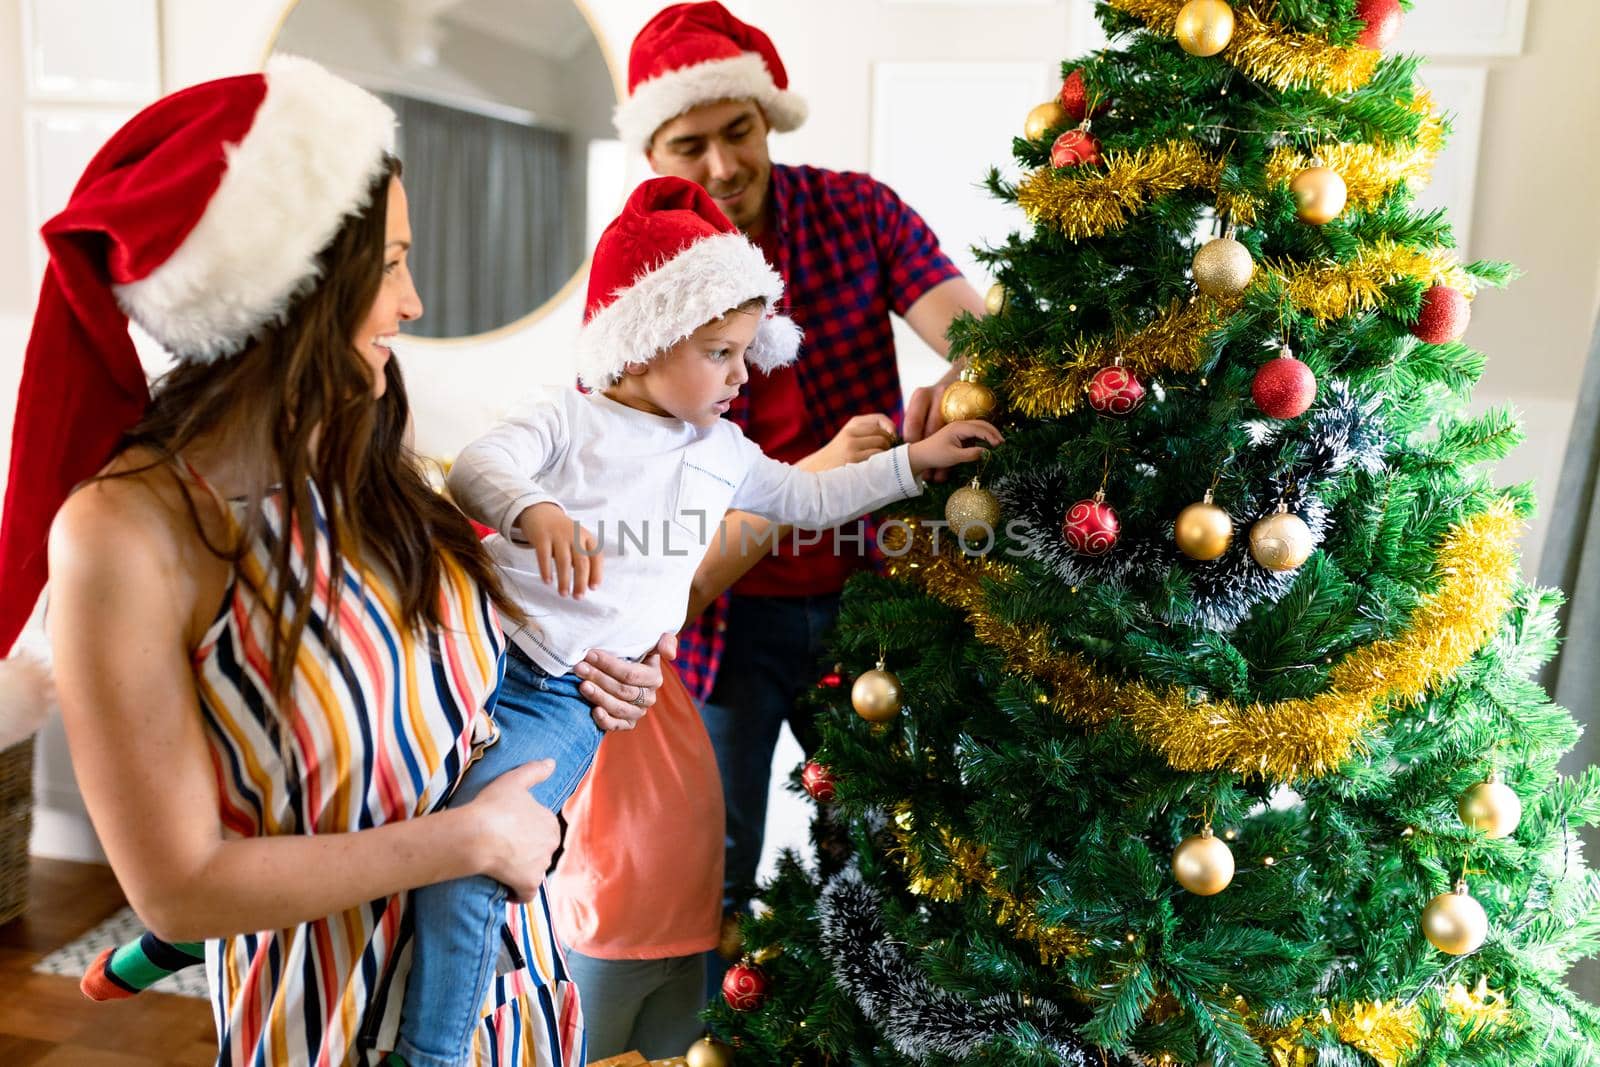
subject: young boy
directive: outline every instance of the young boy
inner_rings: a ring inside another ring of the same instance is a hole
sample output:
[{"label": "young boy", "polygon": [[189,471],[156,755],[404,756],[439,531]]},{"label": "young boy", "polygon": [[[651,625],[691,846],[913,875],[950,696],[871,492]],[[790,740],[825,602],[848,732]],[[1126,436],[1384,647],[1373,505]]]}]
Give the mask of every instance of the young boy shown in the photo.
[{"label": "young boy", "polygon": [[[489,545],[525,621],[506,620],[510,647],[495,714],[501,737],[469,772],[450,803],[465,803],[497,776],[531,760],[553,756],[557,770],[532,792],[548,808],[558,811],[590,766],[600,740],[573,670],[592,647],[630,655],[647,652],[659,634],[682,625],[695,568],[729,507],[807,528],[828,528],[920,491],[920,473],[975,460],[1002,437],[986,422],[957,422],[926,439],[829,472],[811,473],[768,459],[723,414],[748,378],[747,361],[766,371],[794,360],[800,337],[792,321],[771,314],[782,293],[782,280],[700,186],[679,178],[657,178],[641,185],[597,243],[579,342],[579,373],[589,395],[561,387],[544,392],[530,409],[495,428],[461,452],[449,476],[450,492],[468,515],[500,531]],[[490,981],[506,889],[480,876],[426,887],[414,895],[417,941],[402,1017],[400,1055],[413,1067],[460,1063]]]}]

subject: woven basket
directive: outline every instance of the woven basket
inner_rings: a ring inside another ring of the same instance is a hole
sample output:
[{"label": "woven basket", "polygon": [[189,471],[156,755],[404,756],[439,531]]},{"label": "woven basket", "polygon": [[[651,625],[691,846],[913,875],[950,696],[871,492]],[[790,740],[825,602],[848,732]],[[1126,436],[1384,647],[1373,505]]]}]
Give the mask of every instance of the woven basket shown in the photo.
[{"label": "woven basket", "polygon": [[29,874],[29,845],[33,799],[34,742],[31,738],[0,752],[0,924],[20,916],[26,910]]}]

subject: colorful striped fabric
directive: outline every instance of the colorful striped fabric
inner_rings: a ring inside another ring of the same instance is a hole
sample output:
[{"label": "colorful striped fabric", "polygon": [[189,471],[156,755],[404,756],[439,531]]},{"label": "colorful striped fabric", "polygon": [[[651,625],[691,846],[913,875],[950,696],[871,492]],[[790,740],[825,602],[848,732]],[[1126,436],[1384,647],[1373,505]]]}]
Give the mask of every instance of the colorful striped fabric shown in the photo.
[{"label": "colorful striped fabric", "polygon": [[[269,682],[271,621],[256,591],[268,587],[272,547],[283,526],[269,504],[267,534],[240,563],[231,590],[193,659],[201,707],[219,788],[220,813],[226,834],[237,837],[353,832],[438,810],[477,749],[495,736],[488,714],[500,676],[504,640],[488,597],[448,561],[440,591],[441,629],[405,630],[397,597],[383,578],[344,562],[338,606],[330,607],[323,504],[314,498],[319,525],[313,569],[296,535],[292,568],[295,581],[314,580],[313,613],[296,660],[291,698],[280,706]],[[296,927],[207,942],[207,960],[221,1065],[260,1067],[371,1065],[395,1044],[412,941],[404,893]],[[496,979],[474,1042],[474,1063],[511,1067],[579,1067],[585,1052],[580,1009],[542,892],[531,905],[510,905],[502,940],[513,971]]]}]

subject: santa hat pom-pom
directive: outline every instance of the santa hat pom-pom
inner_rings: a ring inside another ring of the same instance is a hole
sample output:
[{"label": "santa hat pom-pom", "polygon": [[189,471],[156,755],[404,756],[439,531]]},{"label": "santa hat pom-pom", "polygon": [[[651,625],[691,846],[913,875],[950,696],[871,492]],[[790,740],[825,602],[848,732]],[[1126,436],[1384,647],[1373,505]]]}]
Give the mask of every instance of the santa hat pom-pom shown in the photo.
[{"label": "santa hat pom-pom", "polygon": [[20,651],[10,658],[0,662],[0,751],[28,739],[42,726],[54,705],[53,685],[49,667],[36,655]]}]

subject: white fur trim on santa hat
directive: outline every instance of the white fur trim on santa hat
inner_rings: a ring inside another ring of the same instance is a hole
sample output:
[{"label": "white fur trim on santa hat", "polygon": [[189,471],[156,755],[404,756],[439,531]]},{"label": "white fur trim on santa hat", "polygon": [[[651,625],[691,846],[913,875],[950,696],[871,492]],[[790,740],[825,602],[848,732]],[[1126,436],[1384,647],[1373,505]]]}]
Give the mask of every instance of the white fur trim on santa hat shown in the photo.
[{"label": "white fur trim on santa hat", "polygon": [[4,750],[32,736],[43,724],[55,706],[53,683],[49,668],[43,658],[32,652],[19,649],[8,659],[0,661],[0,750]]},{"label": "white fur trim on santa hat", "polygon": [[395,115],[379,98],[300,57],[273,56],[266,67],[267,91],[248,132],[239,144],[226,147],[228,168],[196,225],[170,257],[146,278],[114,288],[123,310],[160,343],[182,359],[207,362],[238,351],[267,324],[280,320],[295,300],[316,285],[319,273],[317,258],[348,217],[368,206],[370,188],[394,144]]},{"label": "white fur trim on santa hat", "polygon": [[797,129],[809,113],[804,99],[792,91],[778,89],[760,55],[752,52],[728,59],[711,61],[667,72],[640,83],[615,110],[614,123],[624,144],[646,152],[656,131],[665,123],[695,107],[724,100],[753,100],[760,104],[771,127],[781,133]]},{"label": "white fur trim on santa hat", "polygon": [[[642,275],[580,328],[577,344],[577,370],[584,387],[597,390],[620,379],[629,363],[642,363],[748,300],[763,298],[771,309],[783,295],[782,277],[767,264],[761,252],[740,233],[725,233],[699,240],[668,261]],[[745,355],[749,363],[765,372],[795,361],[802,330],[786,316],[766,315]]]}]

